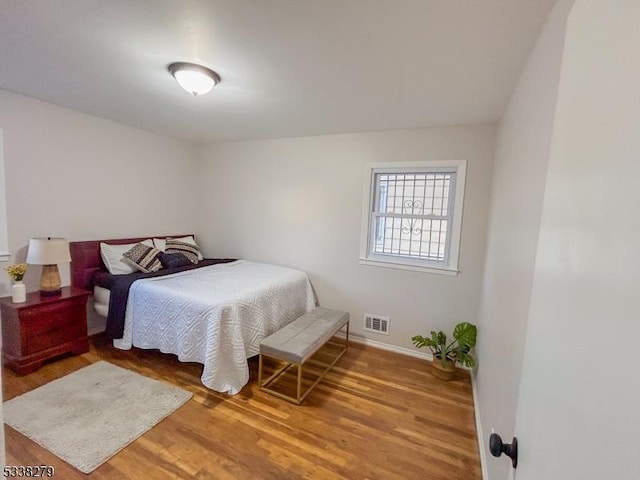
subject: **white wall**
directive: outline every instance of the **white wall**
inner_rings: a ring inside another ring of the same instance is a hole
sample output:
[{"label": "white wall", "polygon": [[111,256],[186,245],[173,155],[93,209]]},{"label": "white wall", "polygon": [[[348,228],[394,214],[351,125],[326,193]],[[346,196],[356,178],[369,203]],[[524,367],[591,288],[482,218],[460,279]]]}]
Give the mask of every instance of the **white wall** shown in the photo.
[{"label": "white wall", "polygon": [[[410,337],[434,329],[449,329],[459,321],[476,321],[484,256],[490,182],[496,130],[493,126],[470,126],[466,127],[422,129],[218,144],[203,148],[200,184],[202,208],[198,233],[207,252],[216,256],[229,256],[290,266],[308,272],[322,305],[351,312],[353,333],[400,347],[411,347]],[[360,238],[362,200],[365,165],[370,162],[438,160],[459,159],[468,160],[460,265],[461,273],[456,277],[360,265],[358,261]],[[391,316],[390,336],[362,332],[364,312]]]},{"label": "white wall", "polygon": [[[73,240],[81,240],[152,234],[191,232],[195,230],[195,149],[192,145],[8,92],[0,90],[0,128],[4,130],[4,146],[9,244],[12,260],[24,261],[29,238],[39,236],[60,236]],[[30,290],[38,290],[40,272],[39,267],[32,266],[25,279]],[[0,296],[9,295],[9,278],[0,274]],[[69,270],[67,265],[60,269],[64,284],[69,284]]]},{"label": "white wall", "polygon": [[636,0],[576,0],[569,19],[536,262],[516,425],[522,455],[516,477],[520,480],[565,480],[640,479],[640,369],[638,365],[640,258],[640,59],[640,3]]},{"label": "white wall", "polygon": [[493,175],[487,252],[479,324],[478,355],[482,363],[477,373],[478,410],[488,479],[507,479],[509,464],[504,459],[496,460],[488,453],[488,436],[493,428],[507,439],[513,436],[525,333],[528,315],[543,197],[562,57],[566,20],[573,0],[561,0],[555,6],[527,62],[500,124]]}]

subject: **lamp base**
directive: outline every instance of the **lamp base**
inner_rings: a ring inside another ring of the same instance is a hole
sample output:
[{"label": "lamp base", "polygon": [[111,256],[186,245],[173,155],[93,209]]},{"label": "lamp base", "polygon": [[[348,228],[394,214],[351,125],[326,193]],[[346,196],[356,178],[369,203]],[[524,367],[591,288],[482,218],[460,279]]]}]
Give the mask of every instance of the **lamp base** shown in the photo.
[{"label": "lamp base", "polygon": [[43,296],[56,296],[61,295],[62,291],[62,290],[60,287],[59,289],[53,290],[40,290],[40,295]]},{"label": "lamp base", "polygon": [[54,265],[43,265],[40,286],[40,292],[41,296],[55,296],[61,294],[61,280],[57,265],[53,264]]}]

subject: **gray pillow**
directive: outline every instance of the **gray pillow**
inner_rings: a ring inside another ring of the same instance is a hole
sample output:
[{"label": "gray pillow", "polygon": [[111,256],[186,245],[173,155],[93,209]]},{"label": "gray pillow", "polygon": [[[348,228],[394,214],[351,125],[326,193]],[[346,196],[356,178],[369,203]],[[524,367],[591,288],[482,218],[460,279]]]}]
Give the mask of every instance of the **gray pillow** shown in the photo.
[{"label": "gray pillow", "polygon": [[167,253],[163,252],[159,257],[162,264],[163,268],[167,269],[180,267],[190,265],[193,263],[183,254],[181,253]]}]

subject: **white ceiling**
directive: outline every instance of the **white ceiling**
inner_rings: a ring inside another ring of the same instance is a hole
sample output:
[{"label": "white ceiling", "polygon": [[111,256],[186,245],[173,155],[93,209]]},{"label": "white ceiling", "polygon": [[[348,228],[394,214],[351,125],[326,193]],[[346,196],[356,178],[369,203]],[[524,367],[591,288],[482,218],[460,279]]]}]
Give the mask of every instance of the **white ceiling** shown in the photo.
[{"label": "white ceiling", "polygon": [[[300,136],[387,129],[494,122],[500,118],[519,73],[555,0],[107,0],[0,0],[0,88],[166,135],[198,142]],[[223,80],[209,95],[195,98],[180,88],[165,68],[174,61],[196,61],[217,71]]]}]

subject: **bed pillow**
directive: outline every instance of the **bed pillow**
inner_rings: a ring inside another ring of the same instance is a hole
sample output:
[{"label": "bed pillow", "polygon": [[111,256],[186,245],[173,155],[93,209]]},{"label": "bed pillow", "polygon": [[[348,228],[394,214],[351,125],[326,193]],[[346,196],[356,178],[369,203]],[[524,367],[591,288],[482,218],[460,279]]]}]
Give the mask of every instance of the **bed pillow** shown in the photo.
[{"label": "bed pillow", "polygon": [[155,272],[163,268],[159,257],[162,253],[160,250],[141,243],[136,244],[129,250],[123,254],[125,261],[127,261],[136,269],[145,273]]},{"label": "bed pillow", "polygon": [[171,268],[175,268],[190,265],[193,263],[183,254],[181,253],[169,253],[161,252],[159,258],[163,268],[167,269]]},{"label": "bed pillow", "polygon": [[169,254],[178,253],[183,255],[188,258],[191,263],[196,264],[198,263],[200,250],[197,245],[181,241],[175,239],[167,238],[166,243],[165,253]]},{"label": "bed pillow", "polygon": [[[166,238],[154,238],[153,241],[155,248],[156,248],[164,252],[166,248]],[[174,240],[192,244],[198,246],[193,236],[186,236],[184,237],[172,238]],[[198,256],[198,260],[202,260],[204,258],[201,252],[199,250]],[[167,237],[168,239],[172,237]]]},{"label": "bed pillow", "polygon": [[[101,257],[108,271],[113,275],[121,275],[134,273],[138,270],[125,260],[123,254],[136,245],[136,243],[115,245],[101,242],[100,247]],[[153,247],[153,243],[151,239],[147,239],[139,243],[152,247]]]}]

